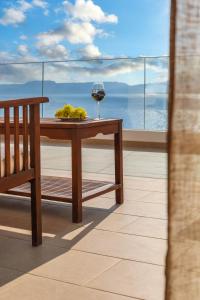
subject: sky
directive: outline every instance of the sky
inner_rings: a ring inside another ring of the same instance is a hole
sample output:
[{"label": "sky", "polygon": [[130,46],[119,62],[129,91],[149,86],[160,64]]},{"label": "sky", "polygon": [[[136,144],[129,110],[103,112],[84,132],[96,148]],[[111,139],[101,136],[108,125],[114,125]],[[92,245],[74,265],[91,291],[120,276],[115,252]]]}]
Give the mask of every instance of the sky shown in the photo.
[{"label": "sky", "polygon": [[[169,45],[169,0],[51,0],[47,1],[43,0],[0,0],[0,35],[1,39],[0,48],[0,63],[9,62],[28,62],[61,60],[84,59],[92,58],[101,60],[105,58],[109,59],[118,57],[125,58],[147,56],[157,56],[168,55]],[[138,73],[137,77],[139,78],[140,61],[119,61],[115,64],[111,62],[88,64],[82,62],[82,70],[78,64],[66,64],[58,65],[52,64],[48,66],[48,72],[50,79],[52,73],[59,69],[59,81],[69,80],[73,81],[77,74],[79,81],[84,76],[88,77],[92,75],[97,77],[102,74],[111,78],[115,74],[120,78],[124,76],[124,80],[130,80],[130,73],[132,73],[132,79],[136,80],[133,73]],[[7,68],[4,67],[4,72],[0,76],[0,80],[7,81],[12,81],[18,72],[25,75],[27,68],[14,65]],[[157,62],[153,64],[151,60],[148,65],[150,69],[160,69],[162,64]],[[33,79],[37,76],[39,67],[34,67],[30,65],[30,68],[34,68]],[[71,71],[71,75],[65,76],[68,71]]]}]

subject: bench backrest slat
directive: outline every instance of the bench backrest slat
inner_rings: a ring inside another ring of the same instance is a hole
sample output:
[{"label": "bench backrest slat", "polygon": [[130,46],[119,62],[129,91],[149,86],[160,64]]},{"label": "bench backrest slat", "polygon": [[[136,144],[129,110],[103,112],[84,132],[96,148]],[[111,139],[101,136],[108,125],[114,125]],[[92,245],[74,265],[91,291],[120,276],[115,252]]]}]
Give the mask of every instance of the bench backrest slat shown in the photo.
[{"label": "bench backrest slat", "polygon": [[28,108],[27,106],[23,106],[23,170],[27,170],[28,168],[28,160],[29,162],[28,153],[28,147],[29,149],[28,142]]},{"label": "bench backrest slat", "polygon": [[10,174],[10,141],[10,109],[9,107],[5,107],[4,112],[4,121],[5,125],[4,130],[4,136],[5,154],[5,176],[9,176]]},{"label": "bench backrest slat", "polygon": [[19,135],[20,137],[19,130],[19,107],[14,107],[14,172],[17,173],[19,172],[20,168],[20,153],[19,142],[20,142]]}]

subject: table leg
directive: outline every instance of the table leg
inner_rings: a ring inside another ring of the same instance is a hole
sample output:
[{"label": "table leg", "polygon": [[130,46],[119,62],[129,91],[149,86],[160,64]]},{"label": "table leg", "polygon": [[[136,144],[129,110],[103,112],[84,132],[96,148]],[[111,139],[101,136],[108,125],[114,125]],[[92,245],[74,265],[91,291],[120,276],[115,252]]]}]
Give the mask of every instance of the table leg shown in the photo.
[{"label": "table leg", "polygon": [[123,154],[122,135],[122,124],[120,124],[119,127],[119,132],[114,135],[114,139],[115,155],[115,182],[116,184],[120,184],[122,186],[117,190],[116,191],[116,202],[117,204],[121,204],[124,202],[123,185]]},{"label": "table leg", "polygon": [[81,146],[81,140],[78,135],[76,131],[75,131],[73,135],[72,144],[72,220],[74,223],[78,223],[82,222],[82,167]]}]

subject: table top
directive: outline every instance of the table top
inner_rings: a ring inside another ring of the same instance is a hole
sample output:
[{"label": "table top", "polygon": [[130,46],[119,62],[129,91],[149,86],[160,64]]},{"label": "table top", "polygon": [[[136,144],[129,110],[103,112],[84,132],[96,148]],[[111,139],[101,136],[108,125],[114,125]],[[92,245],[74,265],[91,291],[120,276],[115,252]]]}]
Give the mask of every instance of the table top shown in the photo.
[{"label": "table top", "polygon": [[62,121],[58,119],[54,118],[41,118],[40,121],[41,128],[64,128],[83,128],[96,127],[103,126],[120,123],[124,120],[121,119],[105,119],[95,120],[91,119],[83,121],[74,121],[72,122]]},{"label": "table top", "polygon": [[[120,131],[122,125],[123,119],[111,119],[89,120],[73,122],[67,122],[54,118],[40,118],[40,135],[48,137],[53,139],[57,139],[72,140],[74,137],[74,129],[78,134],[79,138],[82,139],[94,137],[99,133],[104,134],[114,134]],[[0,131],[4,126],[3,120],[0,119]],[[10,124],[11,130],[14,126],[13,120],[10,120]],[[20,122],[20,129],[22,130],[23,126],[22,122]]]}]

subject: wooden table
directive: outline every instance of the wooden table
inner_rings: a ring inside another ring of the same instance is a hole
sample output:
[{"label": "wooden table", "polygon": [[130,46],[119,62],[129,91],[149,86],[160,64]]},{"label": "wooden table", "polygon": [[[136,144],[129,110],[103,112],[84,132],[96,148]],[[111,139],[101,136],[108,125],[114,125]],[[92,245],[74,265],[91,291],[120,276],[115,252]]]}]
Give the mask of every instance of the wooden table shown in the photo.
[{"label": "wooden table", "polygon": [[[71,140],[72,154],[72,179],[60,177],[44,176],[42,178],[42,198],[45,199],[64,202],[68,202],[72,203],[72,218],[73,222],[78,223],[82,221],[82,202],[114,190],[116,191],[116,203],[121,204],[123,203],[123,164],[122,141],[122,119],[91,120],[80,122],[62,122],[56,119],[41,119],[41,124],[40,128],[41,132],[41,136],[45,136],[54,139]],[[111,183],[106,181],[86,180],[82,180],[82,139],[94,137],[101,132],[103,135],[114,134],[114,144],[115,166],[115,182]],[[20,195],[28,196],[30,192],[28,184],[10,191],[10,193]]]}]

